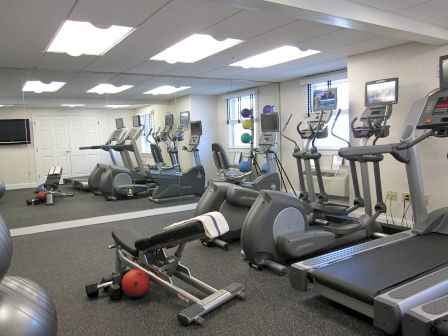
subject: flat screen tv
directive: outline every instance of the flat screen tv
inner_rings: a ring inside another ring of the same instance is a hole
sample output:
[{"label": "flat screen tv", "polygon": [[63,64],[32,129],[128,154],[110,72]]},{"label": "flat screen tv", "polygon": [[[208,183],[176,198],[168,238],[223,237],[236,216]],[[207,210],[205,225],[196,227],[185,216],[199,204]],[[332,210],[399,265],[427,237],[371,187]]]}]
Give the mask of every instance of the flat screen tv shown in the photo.
[{"label": "flat screen tv", "polygon": [[337,88],[327,88],[329,89],[321,90],[315,90],[313,94],[313,111],[330,110],[336,109],[337,107]]},{"label": "flat screen tv", "polygon": [[26,144],[31,144],[30,132],[29,119],[2,119],[0,122],[0,145]]}]

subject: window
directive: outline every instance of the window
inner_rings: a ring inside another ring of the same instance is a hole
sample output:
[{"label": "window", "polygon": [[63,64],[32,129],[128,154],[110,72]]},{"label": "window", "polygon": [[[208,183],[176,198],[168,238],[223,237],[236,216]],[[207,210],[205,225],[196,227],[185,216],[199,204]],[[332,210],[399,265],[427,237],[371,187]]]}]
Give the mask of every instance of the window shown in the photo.
[{"label": "window", "polygon": [[[337,109],[341,109],[341,113],[334,128],[335,135],[336,134],[344,139],[349,140],[350,131],[349,112],[349,92],[348,79],[339,79],[337,80],[309,85],[306,93],[307,97],[308,111],[312,113],[312,102],[313,92],[316,90],[323,90],[329,88],[327,87],[337,88]],[[333,111],[333,115],[328,124],[329,133],[328,138],[316,140],[315,144],[320,149],[327,149],[332,150],[347,146],[348,144],[335,137],[331,133],[331,129],[334,123],[337,111]]]},{"label": "window", "polygon": [[151,112],[150,114],[140,115],[140,119],[141,123],[144,127],[144,129],[141,138],[141,153],[146,154],[151,154],[150,143],[153,142],[152,133],[150,134],[153,128],[153,115]]},{"label": "window", "polygon": [[251,134],[251,129],[243,129],[243,120],[248,119],[241,116],[241,110],[246,109],[253,110],[253,127],[254,131],[253,142],[256,147],[258,140],[258,111],[257,98],[255,94],[249,94],[244,96],[231,98],[227,99],[227,121],[229,126],[228,139],[228,148],[250,148],[250,143],[243,143],[241,139],[242,135],[245,133]]}]

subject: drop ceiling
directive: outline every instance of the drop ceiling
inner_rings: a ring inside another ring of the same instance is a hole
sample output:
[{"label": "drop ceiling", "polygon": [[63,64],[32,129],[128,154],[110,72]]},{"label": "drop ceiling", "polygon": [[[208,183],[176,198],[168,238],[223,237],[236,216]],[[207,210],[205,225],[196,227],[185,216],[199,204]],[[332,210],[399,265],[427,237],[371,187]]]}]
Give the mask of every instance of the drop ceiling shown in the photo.
[{"label": "drop ceiling", "polygon": [[[316,0],[275,0],[271,1],[251,0],[0,0],[0,104],[22,104],[24,95],[26,103],[33,105],[58,105],[62,103],[84,103],[89,105],[120,104],[142,105],[166,101],[180,95],[199,94],[219,94],[329,71],[345,68],[348,56],[414,41],[432,44],[448,44],[448,0],[340,0],[336,1]],[[66,19],[92,22],[95,26],[106,28],[113,24],[136,27],[135,31],[102,56],[86,56],[72,57],[66,54],[47,53],[45,50],[62,24]],[[149,60],[149,58],[193,33],[207,33],[220,40],[229,37],[245,40],[245,42],[193,64],[172,64]],[[322,50],[320,54],[262,69],[248,69],[229,67],[230,63],[284,45],[293,45],[303,49]],[[63,81],[68,83],[58,92],[38,94],[20,92],[25,80]],[[107,96],[85,92],[100,83],[110,83],[116,85],[130,84],[135,86],[121,93]],[[141,93],[161,85],[190,86],[190,89],[172,95],[150,96]]]}]

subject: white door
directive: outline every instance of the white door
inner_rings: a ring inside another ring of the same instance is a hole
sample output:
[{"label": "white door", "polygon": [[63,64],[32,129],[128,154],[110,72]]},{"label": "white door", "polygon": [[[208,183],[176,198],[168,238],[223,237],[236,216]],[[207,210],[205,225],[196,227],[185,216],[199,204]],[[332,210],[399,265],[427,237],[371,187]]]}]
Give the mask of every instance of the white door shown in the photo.
[{"label": "white door", "polygon": [[100,150],[79,150],[79,147],[96,145],[100,144],[100,138],[99,121],[98,117],[85,117],[71,116],[69,119],[69,136],[71,164],[71,177],[88,176],[95,166],[101,159],[100,154]]},{"label": "white door", "polygon": [[79,147],[85,146],[96,145],[100,144],[99,118],[95,116],[84,117],[78,116],[56,116],[52,117],[39,117],[34,120],[34,133],[36,152],[36,166],[38,183],[43,183],[51,166],[62,166],[63,170],[63,177],[71,177],[88,176],[92,170],[96,163],[100,162],[100,150],[79,150]]},{"label": "white door", "polygon": [[43,118],[36,118],[34,124],[34,137],[36,156],[36,163],[38,183],[43,183],[46,179],[50,167],[55,166],[61,166],[63,169],[63,176],[71,176],[70,147],[68,134],[69,132],[68,121],[66,117],[47,117]]}]

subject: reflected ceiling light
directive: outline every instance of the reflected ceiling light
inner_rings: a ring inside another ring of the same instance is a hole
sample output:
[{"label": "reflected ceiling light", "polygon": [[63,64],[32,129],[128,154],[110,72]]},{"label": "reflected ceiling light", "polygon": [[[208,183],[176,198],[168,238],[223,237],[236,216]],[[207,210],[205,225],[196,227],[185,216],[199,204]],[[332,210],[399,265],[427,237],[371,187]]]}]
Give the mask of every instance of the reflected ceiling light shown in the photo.
[{"label": "reflected ceiling light", "polygon": [[77,107],[82,107],[86,105],[84,104],[61,104],[62,107],[72,107],[70,108]]},{"label": "reflected ceiling light", "polygon": [[105,107],[110,108],[116,109],[119,108],[124,108],[132,106],[130,105],[121,105],[107,104],[109,105],[105,105]]},{"label": "reflected ceiling light", "polygon": [[27,81],[23,87],[22,90],[24,92],[33,92],[37,93],[48,92],[55,92],[57,91],[67,83],[63,82],[51,82],[47,84],[40,81]]},{"label": "reflected ceiling light", "polygon": [[15,105],[9,105],[11,104],[4,105],[0,104],[0,107],[11,107]]},{"label": "reflected ceiling light", "polygon": [[133,87],[133,85],[129,85],[115,86],[112,84],[108,84],[102,83],[87,91],[87,93],[107,94],[113,94],[121,92]]},{"label": "reflected ceiling light", "polygon": [[172,64],[179,62],[180,63],[193,63],[222,51],[240,43],[244,41],[243,40],[227,38],[227,39],[221,41],[215,40],[211,35],[198,34],[194,34],[179,42],[150,58],[150,60],[163,61]]},{"label": "reflected ceiling light", "polygon": [[191,88],[189,86],[185,86],[177,87],[177,88],[173,86],[168,85],[164,85],[145,92],[142,94],[149,94],[156,95],[163,94],[170,94],[184,90]]},{"label": "reflected ceiling light", "polygon": [[87,55],[102,55],[117,44],[134,30],[134,28],[121,26],[112,25],[106,29],[99,29],[89,22],[85,22],[66,20],[47,49],[47,52],[60,53],[67,53],[68,55],[76,57],[84,54]]},{"label": "reflected ceiling light", "polygon": [[284,46],[250,57],[234,63],[230,64],[230,66],[238,67],[242,67],[246,69],[251,68],[263,68],[283,63],[313,55],[321,52],[319,51],[310,49],[303,51],[296,47],[292,46]]}]

